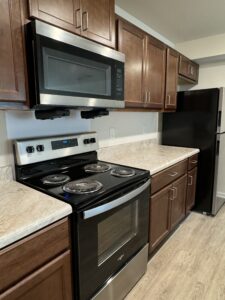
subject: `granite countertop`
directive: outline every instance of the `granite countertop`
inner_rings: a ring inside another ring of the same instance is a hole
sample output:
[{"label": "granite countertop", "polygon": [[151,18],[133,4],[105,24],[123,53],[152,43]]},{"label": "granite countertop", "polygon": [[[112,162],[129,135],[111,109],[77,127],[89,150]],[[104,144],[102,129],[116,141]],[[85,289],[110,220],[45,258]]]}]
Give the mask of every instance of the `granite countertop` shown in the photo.
[{"label": "granite countertop", "polygon": [[[68,204],[12,180],[12,176],[6,180],[6,177],[10,173],[8,168],[0,169],[0,249],[1,249],[21,239],[62,218],[67,216],[72,213],[72,207]],[[150,141],[144,141],[120,145],[98,149],[98,158],[105,161],[149,170],[151,175],[156,173],[199,152],[198,149],[164,146],[154,144]]]},{"label": "granite countertop", "polygon": [[152,175],[164,169],[185,159],[199,152],[199,149],[187,148],[181,147],[165,146],[154,144],[149,140],[144,141],[102,148],[98,150],[98,156],[99,160],[101,160],[128,166],[149,170],[151,175]]},{"label": "granite countertop", "polygon": [[0,249],[17,241],[22,238],[27,236],[44,227],[72,213],[72,208],[70,205],[56,199],[12,180],[6,181],[2,180],[0,183]]}]

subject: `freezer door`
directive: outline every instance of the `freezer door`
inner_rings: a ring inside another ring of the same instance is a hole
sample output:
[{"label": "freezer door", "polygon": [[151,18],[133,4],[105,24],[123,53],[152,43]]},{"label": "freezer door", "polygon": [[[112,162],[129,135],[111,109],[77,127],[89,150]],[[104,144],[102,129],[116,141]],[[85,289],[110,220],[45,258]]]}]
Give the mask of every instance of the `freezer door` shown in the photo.
[{"label": "freezer door", "polygon": [[220,88],[219,106],[218,120],[218,124],[217,133],[224,133],[225,131],[225,88]]},{"label": "freezer door", "polygon": [[212,210],[212,214],[215,215],[219,210],[225,202],[225,133],[223,134],[218,134],[217,137],[217,156],[215,170],[215,181],[214,183],[216,188],[215,189],[213,200]]}]

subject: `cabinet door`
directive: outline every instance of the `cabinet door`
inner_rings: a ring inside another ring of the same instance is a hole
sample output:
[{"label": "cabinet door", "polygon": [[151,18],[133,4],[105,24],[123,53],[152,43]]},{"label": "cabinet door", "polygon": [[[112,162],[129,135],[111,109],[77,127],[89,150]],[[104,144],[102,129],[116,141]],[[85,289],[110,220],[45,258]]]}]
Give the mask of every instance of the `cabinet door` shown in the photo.
[{"label": "cabinet door", "polygon": [[170,208],[170,203],[173,190],[172,189],[172,185],[169,185],[171,186],[165,188],[157,193],[151,197],[150,202],[150,226],[149,235],[150,233],[149,240],[150,245],[149,249],[150,253],[157,245],[159,245],[162,240],[166,237],[169,232],[170,228],[169,212]]},{"label": "cabinet door", "polygon": [[189,73],[190,63],[189,59],[188,59],[182,55],[180,55],[179,62],[179,74],[186,77],[189,77]]},{"label": "cabinet door", "polygon": [[189,75],[190,79],[194,80],[197,84],[198,80],[199,66],[200,65],[193,63],[195,62],[190,62],[189,73]]},{"label": "cabinet door", "polygon": [[167,50],[167,54],[166,73],[166,84],[165,103],[165,109],[168,110],[174,110],[176,109],[177,101],[177,89],[178,71],[179,55],[177,52],[173,50],[168,48]]},{"label": "cabinet door", "polygon": [[179,62],[179,74],[189,79],[194,83],[197,83],[198,81],[198,79],[199,65],[193,62],[184,56],[182,55],[180,55]]},{"label": "cabinet door", "polygon": [[58,257],[43,267],[24,279],[7,291],[0,295],[0,300],[48,300],[52,299],[57,300],[72,300],[71,267],[70,255],[70,251],[67,252]]},{"label": "cabinet door", "polygon": [[125,21],[118,20],[118,50],[124,53],[126,58],[125,67],[125,95],[126,107],[144,107],[143,97],[144,69],[145,43],[146,36],[145,33],[134,26]]},{"label": "cabinet door", "polygon": [[0,3],[0,71],[0,100],[7,101],[26,101],[26,85],[24,51],[22,25],[20,2],[20,0],[1,0]]},{"label": "cabinet door", "polygon": [[186,212],[190,211],[193,206],[194,206],[195,202],[196,187],[197,175],[197,167],[195,167],[195,168],[188,172],[188,177],[187,190],[186,207]]},{"label": "cabinet door", "polygon": [[29,13],[30,17],[33,17],[42,20],[66,30],[76,33],[80,34],[81,30],[80,2],[80,0],[56,0],[58,1],[52,0],[29,0]]},{"label": "cabinet door", "polygon": [[147,107],[155,109],[164,109],[165,85],[166,59],[166,48],[164,44],[154,38],[149,36],[147,40],[147,60],[146,77],[145,90],[148,96],[147,99],[147,103],[148,103]]},{"label": "cabinet door", "polygon": [[187,179],[187,175],[185,175],[173,183],[172,187],[173,191],[173,195],[171,199],[170,217],[170,221],[171,229],[177,225],[185,216],[185,209],[186,197]]},{"label": "cabinet door", "polygon": [[81,0],[82,12],[82,35],[87,37],[98,42],[114,48],[115,48],[115,11],[114,13],[115,1],[113,0]]}]

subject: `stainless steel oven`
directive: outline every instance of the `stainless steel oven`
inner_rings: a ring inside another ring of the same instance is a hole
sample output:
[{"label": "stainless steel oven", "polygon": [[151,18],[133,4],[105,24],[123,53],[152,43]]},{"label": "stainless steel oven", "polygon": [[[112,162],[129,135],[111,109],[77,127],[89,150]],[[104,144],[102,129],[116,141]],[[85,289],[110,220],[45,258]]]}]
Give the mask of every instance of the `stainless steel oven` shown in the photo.
[{"label": "stainless steel oven", "polygon": [[30,60],[28,60],[31,98],[31,105],[35,108],[42,106],[83,107],[124,108],[124,65],[125,57],[122,53],[70,33],[51,25],[36,20],[27,25],[27,48]]},{"label": "stainless steel oven", "polygon": [[[106,199],[102,202],[95,206],[88,207],[78,214],[76,223],[78,240],[75,240],[75,247],[79,244],[78,257],[78,272],[75,276],[79,275],[79,299],[85,300],[89,299],[94,295],[94,299],[98,300],[107,299],[121,299],[121,295],[125,296],[126,294],[145,272],[147,263],[147,252],[148,233],[149,211],[149,192],[150,180],[137,184],[136,188],[133,186],[126,191],[126,189]],[[139,253],[138,257],[132,266],[132,276],[123,276],[118,270],[123,269],[124,266],[129,266],[129,261]],[[145,251],[141,251],[144,247]],[[117,274],[114,279],[115,272]]]},{"label": "stainless steel oven", "polygon": [[73,210],[71,217],[71,231],[73,282],[76,300],[87,300],[91,299],[100,300],[120,300],[127,294],[146,271],[148,255],[149,202],[150,192],[150,174],[148,170],[139,169],[97,160],[98,136],[94,131],[75,135],[57,136],[14,141],[14,146],[16,162],[16,178],[20,182],[70,204]]}]

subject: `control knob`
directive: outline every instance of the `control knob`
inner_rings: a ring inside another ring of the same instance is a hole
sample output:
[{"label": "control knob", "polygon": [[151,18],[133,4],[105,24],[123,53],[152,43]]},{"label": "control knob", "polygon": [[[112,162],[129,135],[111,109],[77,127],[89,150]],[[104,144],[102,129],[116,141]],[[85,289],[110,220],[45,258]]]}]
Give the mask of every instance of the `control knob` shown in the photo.
[{"label": "control knob", "polygon": [[43,152],[44,150],[44,145],[38,145],[37,144],[36,149],[38,152]]},{"label": "control knob", "polygon": [[26,148],[26,152],[30,154],[30,153],[34,153],[35,150],[33,146],[27,146]]},{"label": "control knob", "polygon": [[84,144],[90,144],[90,139],[85,139],[83,140]]}]

